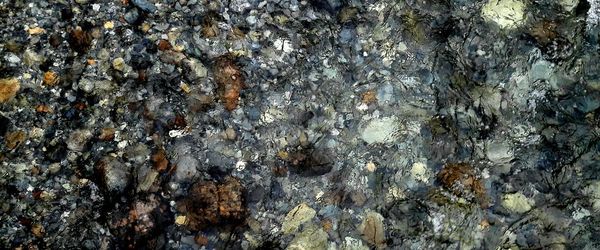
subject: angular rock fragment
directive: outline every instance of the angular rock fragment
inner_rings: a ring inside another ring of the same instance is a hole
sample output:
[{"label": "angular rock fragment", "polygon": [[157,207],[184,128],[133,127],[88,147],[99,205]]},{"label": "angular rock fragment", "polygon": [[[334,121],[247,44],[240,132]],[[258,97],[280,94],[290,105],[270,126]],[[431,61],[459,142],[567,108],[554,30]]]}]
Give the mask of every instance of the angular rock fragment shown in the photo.
[{"label": "angular rock fragment", "polygon": [[4,79],[0,79],[0,103],[2,103],[6,102],[15,97],[20,88],[20,81],[15,78],[6,78]]},{"label": "angular rock fragment", "polygon": [[316,215],[316,211],[310,207],[305,203],[301,203],[288,212],[283,222],[282,227],[282,233],[287,234],[292,233],[296,231],[300,225],[309,221]]},{"label": "angular rock fragment", "polygon": [[74,151],[80,152],[84,150],[89,139],[93,136],[91,132],[91,131],[83,129],[84,130],[77,130],[71,133],[66,143],[67,143],[67,148]]},{"label": "angular rock fragment", "polygon": [[123,192],[129,183],[130,176],[129,171],[127,166],[117,158],[109,157],[104,157],[96,163],[96,174],[98,174],[103,186],[106,190],[110,192],[119,193]]},{"label": "angular rock fragment", "polygon": [[290,250],[321,249],[327,249],[328,244],[327,243],[328,236],[326,232],[321,228],[314,225],[310,225],[300,233],[292,240],[290,244],[286,249]]}]

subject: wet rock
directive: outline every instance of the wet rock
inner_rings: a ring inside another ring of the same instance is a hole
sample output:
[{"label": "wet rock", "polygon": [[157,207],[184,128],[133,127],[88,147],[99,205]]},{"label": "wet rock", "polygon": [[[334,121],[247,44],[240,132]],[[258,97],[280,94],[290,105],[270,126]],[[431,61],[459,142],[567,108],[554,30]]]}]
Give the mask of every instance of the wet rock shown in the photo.
[{"label": "wet rock", "polygon": [[197,169],[199,165],[199,161],[195,158],[190,155],[184,155],[179,158],[175,164],[176,164],[176,168],[174,176],[175,180],[178,181],[190,180],[192,178],[197,175],[198,170]]},{"label": "wet rock", "polygon": [[299,226],[311,220],[316,215],[316,211],[310,207],[305,203],[301,203],[288,212],[283,222],[282,227],[282,232],[285,234],[294,233],[299,227]]},{"label": "wet rock", "polygon": [[89,140],[93,136],[91,132],[91,131],[84,129],[80,130],[77,130],[72,132],[66,142],[67,144],[67,148],[70,150],[80,152],[84,151]]},{"label": "wet rock", "polygon": [[187,216],[188,220],[187,227],[193,230],[200,230],[209,227],[230,224],[235,225],[243,222],[246,215],[245,201],[243,199],[244,188],[238,179],[231,177],[226,177],[223,182],[219,183],[212,181],[202,181],[195,184],[191,187],[189,196],[178,202],[178,210]]},{"label": "wet rock", "polygon": [[148,0],[132,0],[131,2],[137,7],[144,11],[149,13],[153,13],[157,11],[157,7],[151,2]]},{"label": "wet rock", "polygon": [[313,225],[309,225],[291,241],[289,245],[286,249],[291,250],[319,249],[327,249],[328,243],[327,245],[328,236],[326,232],[320,227]]},{"label": "wet rock", "polygon": [[510,29],[515,28],[523,24],[525,20],[525,11],[526,7],[524,3],[518,0],[490,0],[483,6],[481,16],[488,21],[493,22],[503,29]]},{"label": "wet rock", "polygon": [[225,55],[216,59],[216,62],[213,68],[214,76],[218,86],[219,95],[222,102],[227,110],[231,111],[237,108],[239,100],[240,92],[245,86],[244,79],[239,67],[235,63],[230,55]]},{"label": "wet rock", "polygon": [[400,132],[400,125],[399,120],[395,117],[383,117],[385,118],[375,119],[370,121],[362,128],[361,135],[362,139],[369,144],[382,143],[390,143],[395,141],[399,138]]},{"label": "wet rock", "polygon": [[201,78],[205,78],[206,77],[208,72],[206,68],[204,66],[199,60],[192,58],[188,58],[183,61],[183,64],[188,72],[190,73],[188,77],[192,80],[197,80]]},{"label": "wet rock", "polygon": [[11,150],[15,149],[20,145],[26,140],[26,133],[23,131],[19,130],[17,131],[11,132],[5,135],[5,144],[7,148]]},{"label": "wet rock", "polygon": [[111,157],[104,157],[96,163],[96,173],[100,178],[102,186],[109,192],[118,193],[122,193],[128,185],[130,180],[129,167],[117,158]]},{"label": "wet rock", "polygon": [[15,97],[20,88],[20,81],[15,78],[6,78],[4,79],[0,79],[0,103],[4,103],[10,100]]},{"label": "wet rock", "polygon": [[384,226],[383,221],[383,216],[378,213],[374,212],[368,212],[364,217],[362,222],[359,226],[358,229],[361,234],[363,239],[372,245],[379,249],[386,248],[386,235]]},{"label": "wet rock", "polygon": [[125,13],[124,18],[129,24],[134,24],[138,22],[140,15],[138,9],[132,9]]},{"label": "wet rock", "polygon": [[518,191],[517,193],[509,194],[505,194],[502,198],[502,206],[511,211],[511,212],[522,213],[526,212],[532,209],[533,204],[534,206],[534,201],[528,198]]},{"label": "wet rock", "polygon": [[482,182],[475,174],[474,170],[469,164],[463,163],[450,163],[445,165],[437,175],[437,180],[441,183],[443,187],[451,191],[456,195],[470,199],[475,198],[483,207],[487,207],[488,203],[486,192]]},{"label": "wet rock", "polygon": [[56,85],[58,82],[59,78],[58,73],[52,71],[48,71],[44,73],[43,82],[46,85],[51,87]]}]

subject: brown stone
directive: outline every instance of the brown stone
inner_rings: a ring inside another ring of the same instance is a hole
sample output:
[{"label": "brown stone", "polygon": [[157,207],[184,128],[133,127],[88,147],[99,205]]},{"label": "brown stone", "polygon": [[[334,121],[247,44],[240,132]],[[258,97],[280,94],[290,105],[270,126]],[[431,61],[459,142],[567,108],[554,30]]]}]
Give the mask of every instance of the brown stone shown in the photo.
[{"label": "brown stone", "polygon": [[213,70],[216,82],[217,82],[219,95],[225,107],[229,112],[237,108],[239,100],[240,92],[245,86],[244,79],[239,67],[235,63],[230,55],[225,55],[217,58]]},{"label": "brown stone", "polygon": [[0,103],[3,103],[8,101],[16,96],[16,94],[20,88],[20,82],[15,78],[8,78],[4,79],[0,79]]},{"label": "brown stone", "polygon": [[166,154],[164,150],[162,148],[152,155],[153,168],[159,172],[163,172],[167,170],[169,161],[166,158]]},{"label": "brown stone", "polygon": [[68,42],[72,49],[80,53],[83,53],[87,51],[91,45],[93,38],[93,37],[90,31],[86,30],[79,26],[70,29],[69,32]]},{"label": "brown stone", "polygon": [[110,141],[114,140],[115,135],[115,131],[114,128],[103,128],[98,138],[99,139],[103,141]]},{"label": "brown stone", "polygon": [[25,132],[21,131],[13,131],[15,132],[11,132],[6,135],[5,138],[6,145],[8,149],[12,150],[16,148],[24,142],[26,138],[26,136]]},{"label": "brown stone", "polygon": [[188,227],[192,230],[200,230],[209,226],[216,226],[228,224],[238,224],[244,221],[246,214],[246,209],[244,205],[243,196],[244,189],[238,179],[231,177],[227,177],[221,184],[213,181],[204,181],[194,184],[189,192],[189,196],[178,203],[178,210],[186,215],[188,219]]},{"label": "brown stone", "polygon": [[162,51],[169,50],[173,47],[172,46],[169,41],[168,41],[164,39],[160,39],[158,42],[158,49]]},{"label": "brown stone", "polygon": [[377,101],[376,92],[373,90],[369,90],[364,93],[363,92],[362,99],[362,103],[367,104],[375,103]]},{"label": "brown stone", "polygon": [[59,78],[57,73],[52,71],[48,71],[44,73],[43,82],[45,85],[50,86],[55,86],[58,82],[58,80]]}]

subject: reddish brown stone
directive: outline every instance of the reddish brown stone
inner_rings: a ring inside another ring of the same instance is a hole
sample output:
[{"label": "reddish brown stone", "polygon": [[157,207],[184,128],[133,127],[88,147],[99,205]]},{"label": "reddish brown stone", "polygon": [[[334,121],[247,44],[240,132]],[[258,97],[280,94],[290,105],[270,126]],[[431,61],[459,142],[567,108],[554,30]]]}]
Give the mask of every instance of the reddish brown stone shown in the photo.
[{"label": "reddish brown stone", "polygon": [[159,172],[163,172],[167,170],[169,161],[166,158],[165,150],[161,149],[156,152],[156,153],[152,155],[153,168]]},{"label": "reddish brown stone", "polygon": [[162,51],[169,50],[173,47],[172,46],[169,41],[162,39],[161,38],[158,42],[158,49]]},{"label": "reddish brown stone", "polygon": [[244,78],[240,70],[240,69],[229,55],[225,55],[217,58],[213,70],[216,82],[217,82],[219,95],[225,107],[229,112],[237,108],[238,104],[238,100],[240,95],[240,91],[245,87]]}]

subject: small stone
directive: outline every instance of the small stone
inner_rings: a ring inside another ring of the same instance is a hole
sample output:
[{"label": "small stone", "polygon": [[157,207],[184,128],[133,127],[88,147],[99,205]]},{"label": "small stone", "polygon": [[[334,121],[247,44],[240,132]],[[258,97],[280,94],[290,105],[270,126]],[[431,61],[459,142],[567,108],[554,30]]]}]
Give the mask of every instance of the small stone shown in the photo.
[{"label": "small stone", "polygon": [[45,60],[44,56],[41,55],[30,49],[27,49],[23,54],[23,63],[28,66],[31,66],[38,65],[44,62]]},{"label": "small stone", "polygon": [[26,134],[24,131],[18,130],[20,131],[16,131],[6,134],[5,139],[6,147],[11,150],[15,149],[16,148],[24,142],[26,138]]},{"label": "small stone", "polygon": [[191,188],[187,197],[178,203],[178,210],[186,215],[188,220],[187,227],[192,230],[200,230],[208,227],[226,224],[234,224],[243,223],[246,216],[246,210],[243,199],[244,188],[238,179],[231,177],[226,177],[223,183],[219,183],[212,181],[204,181],[196,183]]},{"label": "small stone", "polygon": [[38,35],[43,33],[46,31],[42,28],[38,27],[33,27],[35,28],[30,28],[28,29],[28,33],[31,35]]},{"label": "small stone", "polygon": [[369,250],[369,247],[364,245],[363,244],[362,240],[353,238],[351,237],[345,237],[341,247],[341,250]]},{"label": "small stone", "polygon": [[101,131],[100,136],[99,134],[98,139],[102,140],[103,141],[110,141],[114,140],[115,134],[115,129],[113,128],[103,128]]},{"label": "small stone", "polygon": [[187,223],[187,217],[184,215],[180,215],[176,217],[175,222],[178,225],[186,225]]},{"label": "small stone", "polygon": [[160,39],[158,42],[158,49],[161,51],[169,50],[173,47],[172,46],[169,41],[164,39]]},{"label": "small stone", "polygon": [[112,21],[108,21],[104,23],[103,27],[106,29],[113,29],[114,27],[114,22]]},{"label": "small stone", "polygon": [[153,167],[156,171],[161,172],[163,172],[167,170],[168,165],[169,161],[166,158],[166,154],[164,150],[162,148],[152,155],[151,159],[153,163]]},{"label": "small stone", "polygon": [[364,93],[363,94],[362,99],[362,103],[367,104],[367,105],[373,103],[377,102],[377,92],[373,90],[369,90]]},{"label": "small stone", "polygon": [[105,157],[97,162],[96,167],[97,172],[100,173],[102,181],[104,188],[111,192],[120,193],[124,191],[127,186],[129,182],[129,171],[126,165],[116,158],[112,157]]},{"label": "small stone", "polygon": [[117,57],[119,58],[115,58],[112,62],[112,65],[114,69],[122,72],[124,69],[126,65],[124,59],[121,57]]},{"label": "small stone", "polygon": [[534,205],[534,201],[526,197],[526,196],[519,192],[512,194],[505,194],[502,199],[502,206],[509,210],[513,212],[519,213],[523,213],[528,211],[531,210],[533,205]]},{"label": "small stone", "polygon": [[43,237],[44,233],[45,233],[44,228],[41,224],[34,224],[31,229],[32,233],[35,237],[39,238]]},{"label": "small stone", "polygon": [[92,133],[88,130],[83,129],[81,130],[77,130],[71,133],[66,143],[67,143],[67,148],[73,151],[82,152],[85,148],[88,141],[92,136]]},{"label": "small stone", "polygon": [[400,125],[398,119],[395,117],[386,117],[372,120],[362,129],[361,136],[362,139],[369,144],[382,143],[390,143],[396,141],[398,138]]},{"label": "small stone", "polygon": [[366,169],[370,172],[374,172],[377,168],[376,164],[371,161],[366,164]]},{"label": "small stone", "polygon": [[157,11],[157,7],[154,4],[147,0],[131,0],[132,3],[137,7],[144,11],[149,13],[153,13]]},{"label": "small stone", "polygon": [[174,178],[178,181],[191,179],[192,177],[196,176],[197,172],[197,166],[199,166],[199,163],[197,159],[189,155],[185,155],[180,157],[178,161],[175,163],[176,167]]},{"label": "small stone", "polygon": [[236,137],[236,133],[234,129],[232,128],[227,128],[225,131],[225,135],[226,139],[230,140],[234,140]]},{"label": "small stone", "polygon": [[188,72],[190,73],[189,76],[191,80],[196,80],[201,78],[205,78],[207,76],[208,72],[207,68],[198,60],[194,58],[189,58],[185,60],[184,59],[183,64]]},{"label": "small stone", "polygon": [[426,183],[428,183],[431,174],[428,169],[426,164],[418,162],[414,162],[411,169],[411,174],[413,178],[413,179]]},{"label": "small stone", "polygon": [[20,88],[20,82],[15,78],[6,78],[4,79],[0,79],[0,103],[4,103],[10,100],[15,97]]},{"label": "small stone", "polygon": [[320,227],[314,225],[310,225],[300,233],[292,240],[286,250],[306,250],[310,249],[319,250],[323,250],[327,249],[328,244],[327,243],[328,238],[328,234]]},{"label": "small stone", "polygon": [[59,77],[57,73],[52,71],[48,71],[44,73],[43,82],[46,85],[51,87],[56,85],[58,83],[59,79]]},{"label": "small stone", "polygon": [[316,215],[316,211],[310,207],[306,203],[302,203],[297,206],[288,212],[286,216],[282,225],[282,232],[285,234],[293,233],[297,230],[299,226],[309,221]]},{"label": "small stone", "polygon": [[512,29],[517,27],[523,24],[525,20],[525,11],[526,7],[524,3],[518,0],[490,0],[483,6],[481,16],[487,21],[493,22],[497,24],[501,29]]},{"label": "small stone", "polygon": [[133,8],[126,13],[125,12],[124,18],[129,24],[133,24],[136,23],[139,18],[139,13],[138,9]]},{"label": "small stone", "polygon": [[383,216],[378,213],[374,212],[368,212],[365,216],[362,222],[357,229],[361,232],[363,239],[372,245],[376,246],[378,248],[385,248],[386,244],[386,239],[384,226],[383,221],[384,220]]},{"label": "small stone", "polygon": [[160,60],[165,63],[175,65],[179,65],[186,57],[184,53],[173,51],[167,50],[169,51],[164,51],[160,56]]}]

